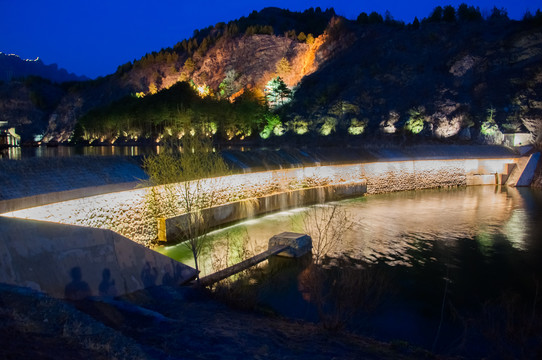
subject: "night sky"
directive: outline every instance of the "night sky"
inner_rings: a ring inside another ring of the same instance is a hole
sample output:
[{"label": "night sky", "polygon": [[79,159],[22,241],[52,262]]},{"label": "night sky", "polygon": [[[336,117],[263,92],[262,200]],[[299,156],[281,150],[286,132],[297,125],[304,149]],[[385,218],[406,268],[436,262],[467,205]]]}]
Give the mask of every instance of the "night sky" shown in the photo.
[{"label": "night sky", "polygon": [[124,0],[95,1],[73,0],[0,0],[0,52],[16,54],[25,59],[40,57],[45,64],[56,63],[70,72],[91,77],[104,76],[115,71],[117,66],[141,57],[146,53],[172,46],[183,39],[191,37],[194,29],[200,29],[221,22],[225,22],[249,15],[252,11],[271,6],[289,9],[293,11],[302,11],[309,7],[334,8],[337,14],[354,20],[360,12],[377,11],[383,15],[388,9],[394,18],[410,24],[416,15],[420,19],[429,15],[432,9],[438,5],[444,6],[449,4],[455,7],[464,2],[470,5],[479,6],[484,16],[495,6],[506,9],[511,19],[521,19],[527,9],[533,12],[542,7],[542,0],[495,0],[449,1],[441,2],[434,0],[408,1],[400,0],[362,1],[349,0],[339,1],[237,1],[231,2],[210,0],[206,1],[156,0],[152,1]]}]

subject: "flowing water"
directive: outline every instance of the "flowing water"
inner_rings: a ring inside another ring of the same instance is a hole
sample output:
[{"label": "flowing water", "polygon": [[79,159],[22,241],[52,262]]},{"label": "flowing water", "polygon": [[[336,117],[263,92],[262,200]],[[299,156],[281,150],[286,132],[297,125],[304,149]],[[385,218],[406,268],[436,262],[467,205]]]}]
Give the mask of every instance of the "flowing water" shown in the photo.
[{"label": "flowing water", "polygon": [[[512,189],[489,186],[415,191],[361,197],[336,203],[344,210],[351,225],[325,259],[327,279],[323,298],[314,295],[310,260],[289,260],[273,259],[268,266],[266,278],[258,280],[257,294],[259,306],[288,317],[323,322],[338,319],[341,325],[353,331],[387,341],[399,340],[437,352],[472,357],[507,354],[515,357],[537,348],[541,344],[542,287],[542,192],[526,189]],[[202,256],[203,272],[212,272],[217,263],[223,266],[240,260],[247,251],[256,253],[266,249],[268,238],[283,231],[310,232],[315,229],[304,229],[305,209],[296,209],[246,221],[212,233],[210,242],[214,244],[213,256],[210,251]],[[163,253],[189,264],[191,256],[182,244],[160,249]],[[317,211],[325,211],[327,204],[316,207]],[[345,303],[344,298],[357,300]]]}]

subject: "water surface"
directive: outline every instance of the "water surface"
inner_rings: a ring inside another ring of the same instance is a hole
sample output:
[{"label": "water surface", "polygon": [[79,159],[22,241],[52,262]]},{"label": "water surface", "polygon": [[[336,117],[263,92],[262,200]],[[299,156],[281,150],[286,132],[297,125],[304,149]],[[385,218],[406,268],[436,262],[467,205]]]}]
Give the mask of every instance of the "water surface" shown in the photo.
[{"label": "water surface", "polygon": [[[542,292],[542,192],[532,190],[482,186],[476,187],[414,191],[361,197],[336,203],[346,212],[352,225],[324,262],[335,280],[329,282],[329,296],[356,298],[360,292],[367,293],[363,301],[350,304],[344,326],[354,331],[388,341],[399,340],[442,353],[476,357],[502,353],[515,356],[541,342],[540,320]],[[213,272],[213,266],[235,263],[245,254],[264,250],[270,237],[283,231],[309,232],[314,230],[304,228],[305,209],[298,209],[250,220],[212,233],[213,250],[202,257],[203,272]],[[318,310],[314,297],[307,293],[305,283],[311,276],[307,262],[275,259],[268,268],[278,267],[280,271],[269,270],[267,278],[258,282],[258,298],[259,304],[285,316],[312,321],[322,321],[322,309]],[[182,244],[160,250],[183,262],[190,263],[190,255]],[[326,299],[326,311],[332,315],[342,301]]]}]

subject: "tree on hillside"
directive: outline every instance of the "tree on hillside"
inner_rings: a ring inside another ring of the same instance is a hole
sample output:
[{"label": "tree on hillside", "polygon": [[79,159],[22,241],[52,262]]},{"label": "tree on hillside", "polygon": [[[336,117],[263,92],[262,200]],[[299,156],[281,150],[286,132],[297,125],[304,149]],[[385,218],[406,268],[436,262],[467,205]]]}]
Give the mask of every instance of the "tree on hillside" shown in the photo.
[{"label": "tree on hillside", "polygon": [[367,13],[365,12],[363,12],[359,14],[356,20],[357,23],[360,24],[368,24],[369,22],[369,17]]},{"label": "tree on hillside", "polygon": [[507,11],[504,8],[498,9],[495,5],[489,17],[490,22],[491,21],[494,21],[509,20]]},{"label": "tree on hillside", "polygon": [[195,67],[195,63],[192,58],[188,58],[185,62],[183,68],[188,74],[190,74],[194,71]]},{"label": "tree on hillside", "polygon": [[265,88],[266,99],[271,107],[275,107],[280,106],[289,101],[291,97],[292,92],[284,82],[279,75],[268,82]]},{"label": "tree on hillside", "polygon": [[417,29],[419,29],[420,25],[420,23],[417,17],[415,17],[413,22],[412,24],[412,28],[416,30]]},{"label": "tree on hillside", "polygon": [[228,98],[239,90],[240,87],[239,84],[236,84],[236,81],[239,76],[237,72],[233,69],[229,69],[231,70],[226,71],[225,77],[219,86],[219,92],[220,96]]},{"label": "tree on hillside", "polygon": [[443,12],[443,8],[440,6],[436,6],[438,7],[435,7],[428,19],[429,22],[439,22],[442,20]]},{"label": "tree on hillside", "polygon": [[283,77],[287,76],[291,71],[292,70],[290,62],[284,57],[283,57],[277,62],[276,67],[276,72],[278,76]]},{"label": "tree on hillside", "polygon": [[442,15],[442,20],[445,22],[455,22],[456,18],[456,12],[453,6],[449,5],[448,5],[444,7]]},{"label": "tree on hillside", "polygon": [[368,17],[368,23],[371,24],[380,24],[384,22],[384,20],[382,16],[379,13],[375,12],[371,12]]},{"label": "tree on hillside", "polygon": [[479,8],[475,8],[474,6],[470,6],[470,8],[467,4],[463,3],[461,4],[460,4],[457,10],[457,17],[459,21],[464,22],[476,21],[480,21],[483,19]]}]

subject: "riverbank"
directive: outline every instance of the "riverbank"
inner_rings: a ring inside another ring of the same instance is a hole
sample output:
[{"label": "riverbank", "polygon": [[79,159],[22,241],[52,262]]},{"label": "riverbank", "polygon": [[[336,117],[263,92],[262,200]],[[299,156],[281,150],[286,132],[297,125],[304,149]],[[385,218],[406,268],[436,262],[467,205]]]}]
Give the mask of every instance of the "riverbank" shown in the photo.
[{"label": "riverbank", "polygon": [[329,332],[316,325],[267,315],[248,313],[232,309],[214,300],[204,291],[191,288],[156,287],[134,293],[114,301],[97,299],[76,303],[68,303],[25,289],[0,284],[0,346],[0,357],[6,359],[32,358],[37,359],[228,359],[298,359],[302,360],[323,359],[443,359],[423,350],[410,346],[404,342],[384,343],[345,332]]}]

